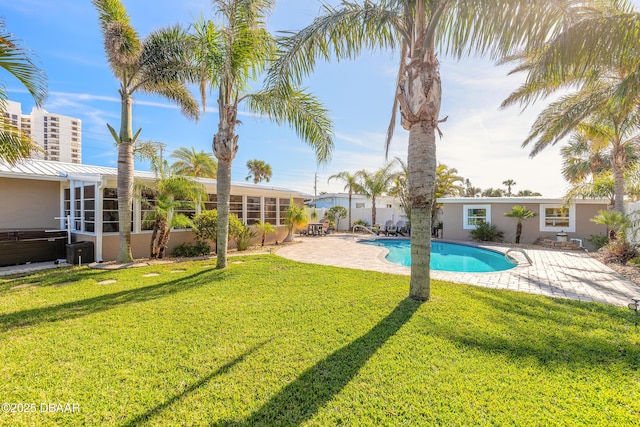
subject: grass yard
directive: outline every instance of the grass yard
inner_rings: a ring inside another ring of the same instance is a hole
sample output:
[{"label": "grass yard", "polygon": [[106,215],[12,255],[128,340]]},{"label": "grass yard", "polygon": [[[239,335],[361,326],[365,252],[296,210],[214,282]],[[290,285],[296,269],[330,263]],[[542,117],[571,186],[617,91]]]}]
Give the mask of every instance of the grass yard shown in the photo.
[{"label": "grass yard", "polygon": [[112,271],[82,268],[52,270],[18,278],[0,280],[0,396],[3,403],[0,424],[6,426],[158,426],[181,425],[233,426],[432,426],[516,425],[521,426],[628,426],[640,424],[640,335],[633,313],[624,308],[437,282],[432,285],[432,301],[421,305],[407,299],[408,277],[297,263],[271,255],[232,258],[227,271],[215,270],[213,260]]}]

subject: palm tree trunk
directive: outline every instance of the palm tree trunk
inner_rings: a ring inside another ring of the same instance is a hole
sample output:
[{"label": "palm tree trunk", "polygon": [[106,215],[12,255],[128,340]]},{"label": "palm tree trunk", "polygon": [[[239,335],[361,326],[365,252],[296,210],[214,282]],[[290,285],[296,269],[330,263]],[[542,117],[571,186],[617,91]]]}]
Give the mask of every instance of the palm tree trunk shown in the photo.
[{"label": "palm tree trunk", "polygon": [[152,233],[151,237],[150,250],[150,258],[156,258],[157,255],[156,250],[157,246],[156,242],[159,226],[159,219],[155,219]]},{"label": "palm tree trunk", "polygon": [[170,236],[170,225],[168,222],[164,222],[158,245],[158,259],[162,259],[166,250]]},{"label": "palm tree trunk", "polygon": [[614,181],[614,208],[615,210],[624,214],[624,197],[625,193],[624,182],[624,171],[626,163],[624,148],[616,144],[614,147],[612,154],[612,166]]},{"label": "palm tree trunk", "polygon": [[220,112],[220,120],[217,133],[214,137],[213,144],[213,150],[215,155],[218,160],[217,181],[217,204],[218,212],[217,243],[217,268],[226,268],[227,264],[227,255],[229,231],[229,211],[231,180],[231,170],[232,162],[236,155],[238,148],[237,142],[238,138],[234,131],[237,120],[237,105],[233,104],[232,105],[224,104],[219,100]]},{"label": "palm tree trunk", "polygon": [[117,171],[118,201],[119,227],[119,253],[116,261],[119,263],[125,263],[132,262],[133,259],[131,251],[131,228],[132,218],[131,207],[133,198],[134,168],[133,134],[132,127],[132,99],[128,93],[121,92],[121,116],[120,141],[118,145],[118,160]]},{"label": "palm tree trunk", "polygon": [[520,240],[522,232],[522,222],[520,221],[518,221],[516,230],[516,234],[515,243],[520,243]]},{"label": "palm tree trunk", "polygon": [[217,243],[217,268],[226,268],[227,264],[227,255],[229,232],[229,208],[230,198],[231,176],[231,161],[220,159],[218,160],[217,183],[217,204],[218,212]]},{"label": "palm tree trunk", "polygon": [[430,125],[420,123],[412,127],[409,134],[408,163],[411,200],[411,255],[412,259],[411,268],[410,291],[409,298],[425,301],[430,299],[430,263],[431,241],[431,206],[433,202],[435,178],[436,160],[435,129]]},{"label": "palm tree trunk", "polygon": [[348,216],[349,214],[348,222],[349,220],[348,230],[351,231],[352,231],[352,191],[350,187],[349,191],[349,195],[348,199],[349,207]]},{"label": "palm tree trunk", "polygon": [[374,196],[372,196],[372,228],[375,226],[376,222],[376,197]]},{"label": "palm tree trunk", "polygon": [[412,52],[412,56],[399,83],[398,100],[401,108],[402,118],[401,125],[409,130],[408,163],[409,194],[411,206],[411,253],[412,259],[409,297],[416,300],[425,301],[430,299],[431,214],[434,195],[436,171],[436,153],[435,134],[438,124],[442,89],[438,63],[434,50],[430,49],[423,53],[421,43],[417,43]]}]

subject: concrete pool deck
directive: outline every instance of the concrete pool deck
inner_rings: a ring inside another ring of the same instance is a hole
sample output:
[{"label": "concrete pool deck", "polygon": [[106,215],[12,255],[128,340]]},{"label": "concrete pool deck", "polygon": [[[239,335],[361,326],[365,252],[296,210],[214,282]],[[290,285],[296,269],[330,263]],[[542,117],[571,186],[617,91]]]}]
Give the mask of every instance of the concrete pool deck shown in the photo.
[{"label": "concrete pool deck", "polygon": [[[555,250],[540,247],[524,249],[534,263],[530,266],[521,254],[516,252],[512,255],[520,261],[519,266],[506,271],[486,273],[466,273],[435,271],[430,272],[433,279],[497,289],[504,289],[548,296],[624,306],[631,302],[631,298],[640,298],[640,286],[629,280],[584,252]],[[379,247],[356,243],[363,235],[335,234],[321,237],[302,237],[294,239],[300,243],[284,246],[275,253],[285,258],[302,262],[404,275],[410,275],[410,269],[390,262],[385,259],[386,249]],[[481,245],[502,252],[507,250],[509,246]]]}]

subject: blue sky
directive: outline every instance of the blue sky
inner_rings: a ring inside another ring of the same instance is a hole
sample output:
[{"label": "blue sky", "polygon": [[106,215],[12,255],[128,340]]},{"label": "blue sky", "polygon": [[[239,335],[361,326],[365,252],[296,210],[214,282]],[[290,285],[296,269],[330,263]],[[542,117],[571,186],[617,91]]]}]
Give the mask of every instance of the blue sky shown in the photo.
[{"label": "blue sky", "polygon": [[[328,176],[341,171],[375,170],[384,164],[384,139],[390,115],[398,58],[391,52],[364,54],[355,62],[320,64],[305,84],[329,108],[335,127],[335,149],[331,163],[317,166],[312,152],[287,126],[278,126],[265,119],[241,113],[242,124],[237,128],[240,148],[233,164],[232,177],[233,181],[243,181],[247,173],[246,162],[254,158],[266,161],[274,169],[271,184],[314,194],[314,177],[317,172],[317,191],[342,191],[342,186],[334,181],[327,183]],[[515,191],[526,189],[537,191],[548,197],[561,196],[567,187],[560,173],[561,163],[557,147],[547,149],[533,159],[528,158],[528,150],[520,147],[536,115],[545,105],[541,102],[523,112],[517,108],[499,109],[500,102],[519,85],[523,76],[507,76],[508,68],[494,66],[488,59],[466,59],[461,61],[441,56],[441,74],[443,82],[443,103],[440,115],[450,117],[441,126],[444,136],[438,143],[438,161],[456,169],[478,187],[503,187],[501,183],[507,179],[516,180]],[[49,95],[44,108],[50,112],[81,118],[83,126],[83,164],[114,166],[118,155],[105,125],[119,126],[120,108],[116,82],[106,62],[96,11],[90,1],[64,0],[0,0],[0,9],[8,28],[35,53],[48,76]],[[167,153],[185,145],[210,152],[212,138],[217,126],[217,114],[212,105],[198,123],[186,119],[168,100],[138,94],[134,106],[134,128],[142,127],[141,139],[165,142]],[[157,1],[124,0],[133,25],[142,37],[162,26],[178,23],[187,24],[200,15],[211,16],[211,6],[209,0]],[[321,7],[317,0],[279,0],[269,25],[272,30],[296,30],[308,24]],[[15,80],[1,76],[11,99],[22,103],[23,112],[29,113],[34,103]],[[398,125],[389,156],[406,159],[408,133]],[[147,164],[137,162],[136,169],[147,170]],[[216,104],[212,95],[209,105]]]}]

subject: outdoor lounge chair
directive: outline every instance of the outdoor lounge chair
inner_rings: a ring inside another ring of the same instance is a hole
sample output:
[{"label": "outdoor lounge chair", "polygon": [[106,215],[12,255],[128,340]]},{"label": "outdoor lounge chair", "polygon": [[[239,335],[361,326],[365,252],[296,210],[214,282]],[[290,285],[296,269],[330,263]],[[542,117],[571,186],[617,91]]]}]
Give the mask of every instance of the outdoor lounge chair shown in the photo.
[{"label": "outdoor lounge chair", "polygon": [[385,224],[384,231],[385,235],[397,235],[397,229],[392,220],[388,220]]},{"label": "outdoor lounge chair", "polygon": [[405,221],[401,220],[396,223],[396,233],[400,235],[404,236],[408,234],[408,229]]}]

